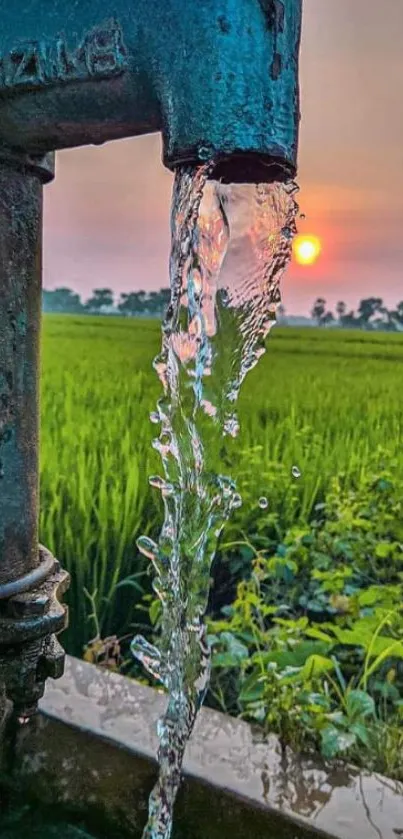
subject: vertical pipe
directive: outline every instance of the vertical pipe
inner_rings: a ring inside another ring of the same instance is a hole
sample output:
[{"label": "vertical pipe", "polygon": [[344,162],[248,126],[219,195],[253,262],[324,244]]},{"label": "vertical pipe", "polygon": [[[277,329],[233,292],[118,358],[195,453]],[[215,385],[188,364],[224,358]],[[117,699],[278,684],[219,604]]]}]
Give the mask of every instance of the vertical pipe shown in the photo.
[{"label": "vertical pipe", "polygon": [[24,168],[1,162],[0,167],[0,586],[18,580],[33,571],[39,564],[38,539],[38,443],[39,407],[38,394],[41,299],[43,187],[39,176]]}]

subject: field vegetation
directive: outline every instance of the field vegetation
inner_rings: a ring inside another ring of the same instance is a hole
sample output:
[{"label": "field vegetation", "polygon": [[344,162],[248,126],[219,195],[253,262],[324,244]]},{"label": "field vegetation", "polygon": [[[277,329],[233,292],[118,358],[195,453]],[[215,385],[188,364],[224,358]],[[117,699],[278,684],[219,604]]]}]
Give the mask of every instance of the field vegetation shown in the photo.
[{"label": "field vegetation", "polygon": [[[302,749],[320,749],[326,757],[343,756],[403,779],[403,620],[401,608],[403,583],[403,406],[401,390],[403,367],[403,335],[378,332],[276,328],[269,338],[267,353],[245,383],[240,402],[241,435],[228,447],[228,469],[236,479],[244,501],[224,531],[214,568],[208,628],[215,661],[209,704],[252,720]],[[157,538],[162,516],[159,494],[148,486],[148,475],[159,472],[158,456],[150,445],[156,430],[148,420],[159,394],[159,384],[150,364],[160,345],[160,324],[155,320],[47,315],[44,319],[42,366],[41,538],[71,573],[70,627],[63,639],[69,651],[144,679],[128,654],[128,641],[139,628],[150,638],[158,631],[159,609],[151,595],[151,575],[134,542],[141,533]],[[267,499],[267,507],[258,506],[261,495]]]}]

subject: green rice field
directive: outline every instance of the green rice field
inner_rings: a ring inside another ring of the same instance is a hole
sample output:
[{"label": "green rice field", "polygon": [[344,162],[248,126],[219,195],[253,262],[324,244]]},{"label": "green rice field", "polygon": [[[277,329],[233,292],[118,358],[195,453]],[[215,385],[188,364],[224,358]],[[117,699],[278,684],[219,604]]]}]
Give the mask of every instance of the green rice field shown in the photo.
[{"label": "green rice field", "polygon": [[[97,634],[123,636],[145,618],[141,606],[142,594],[150,588],[150,578],[134,543],[139,534],[157,535],[162,515],[157,492],[148,486],[148,475],[160,471],[158,457],[150,445],[156,429],[148,422],[161,388],[151,365],[160,345],[160,324],[153,320],[48,315],[44,317],[42,362],[41,541],[51,549],[73,576],[69,599],[72,617],[65,642],[71,653],[81,654],[85,644]],[[241,435],[229,445],[230,468],[245,502],[228,526],[218,560],[228,561],[226,544],[243,538],[241,534],[262,533],[274,512],[284,532],[292,525],[309,521],[316,505],[325,499],[334,478],[341,475],[346,485],[358,484],[379,456],[401,470],[403,463],[402,438],[403,416],[403,335],[355,331],[276,328],[269,337],[267,353],[244,385],[239,408]],[[263,495],[269,500],[266,512],[259,508],[258,499]],[[294,464],[302,471],[299,480],[291,475]]]}]

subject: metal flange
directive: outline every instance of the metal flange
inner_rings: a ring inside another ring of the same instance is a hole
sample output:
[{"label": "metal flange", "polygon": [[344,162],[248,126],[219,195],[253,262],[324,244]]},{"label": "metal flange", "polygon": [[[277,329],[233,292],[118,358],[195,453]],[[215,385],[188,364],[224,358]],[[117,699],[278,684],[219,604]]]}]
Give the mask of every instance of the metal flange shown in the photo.
[{"label": "metal flange", "polygon": [[67,607],[61,603],[61,598],[69,584],[69,576],[60,566],[59,562],[44,548],[40,546],[41,562],[52,569],[49,575],[40,585],[0,602],[0,672],[7,699],[13,703],[15,715],[25,722],[35,713],[38,701],[44,693],[45,684],[47,677],[58,678],[63,674],[64,664],[64,652],[55,636],[67,626],[68,616]]}]

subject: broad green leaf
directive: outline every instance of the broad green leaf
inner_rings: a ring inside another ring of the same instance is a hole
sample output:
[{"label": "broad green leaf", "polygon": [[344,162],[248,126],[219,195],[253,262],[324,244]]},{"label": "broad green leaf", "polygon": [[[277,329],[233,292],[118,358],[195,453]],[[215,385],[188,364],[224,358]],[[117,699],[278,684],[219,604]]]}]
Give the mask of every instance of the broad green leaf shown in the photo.
[{"label": "broad green leaf", "polygon": [[309,703],[320,706],[326,709],[329,705],[329,701],[328,697],[323,694],[311,692],[306,697]]},{"label": "broad green leaf", "polygon": [[322,641],[327,643],[330,645],[334,645],[335,638],[330,635],[324,632],[320,629],[316,627],[312,627],[306,631],[306,635],[311,638],[315,638]]},{"label": "broad green leaf", "polygon": [[311,692],[301,691],[298,697],[298,699],[305,708],[310,711],[317,712],[329,711],[330,699],[325,695],[320,693],[315,692]]},{"label": "broad green leaf", "polygon": [[346,751],[356,743],[356,736],[353,732],[341,731],[333,726],[327,726],[321,733],[321,751],[325,758],[332,759]]},{"label": "broad green leaf", "polygon": [[240,663],[238,658],[230,653],[218,653],[212,656],[212,666],[214,669],[223,668],[227,668],[229,669],[239,667]]},{"label": "broad green leaf", "polygon": [[381,600],[382,596],[382,590],[380,586],[373,586],[369,588],[360,592],[358,596],[358,601],[360,606],[370,606],[374,605]]},{"label": "broad green leaf", "polygon": [[208,634],[207,639],[210,647],[213,647],[219,643],[219,636],[211,634]]},{"label": "broad green leaf", "polygon": [[247,678],[243,684],[239,698],[240,702],[255,702],[261,699],[264,694],[264,683],[260,673],[257,671]]},{"label": "broad green leaf", "polygon": [[375,713],[375,703],[372,697],[366,692],[358,689],[349,691],[346,698],[347,710],[349,716],[356,719],[363,717],[373,716]]},{"label": "broad green leaf", "polygon": [[301,675],[304,681],[312,679],[331,671],[334,669],[334,663],[330,658],[315,654],[309,657],[305,663],[304,667],[302,668]]},{"label": "broad green leaf", "polygon": [[299,662],[296,660],[295,651],[286,650],[284,651],[258,652],[253,655],[251,659],[253,663],[261,664],[266,667],[270,664],[273,663],[277,664],[281,670],[282,669],[291,666],[299,666]]},{"label": "broad green leaf", "polygon": [[398,658],[403,658],[403,642],[394,642],[392,638],[380,635],[374,639],[374,632],[369,623],[362,621],[357,621],[353,629],[344,629],[335,625],[330,628],[339,643],[349,646],[360,646],[367,650],[371,649],[371,656],[376,657],[383,653],[393,645],[393,657]]},{"label": "broad green leaf", "polygon": [[295,646],[293,650],[273,651],[255,653],[252,658],[253,663],[261,663],[267,666],[268,663],[273,662],[277,663],[280,669],[287,667],[302,667],[310,656],[315,654],[319,655],[327,653],[329,648],[328,644],[322,642],[318,642],[314,641],[303,641]]},{"label": "broad green leaf", "polygon": [[288,681],[300,683],[308,682],[315,678],[317,678],[327,672],[334,670],[334,664],[331,659],[320,655],[310,655],[302,668],[289,668],[281,674],[282,678],[286,678]]},{"label": "broad green leaf", "polygon": [[298,570],[298,566],[296,562],[290,559],[283,558],[275,555],[268,563],[268,569],[276,578],[290,583]]},{"label": "broad green leaf", "polygon": [[370,745],[370,738],[368,730],[363,723],[356,722],[350,726],[350,730],[362,744],[369,747]]},{"label": "broad green leaf", "polygon": [[231,633],[227,632],[223,632],[220,639],[223,644],[227,647],[227,651],[235,658],[239,661],[247,659],[249,656],[249,652],[248,648]]},{"label": "broad green leaf", "polygon": [[305,630],[309,622],[307,617],[303,617],[296,620],[293,620],[281,618],[276,618],[274,622],[278,625],[287,628],[285,629],[300,630]]}]

